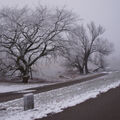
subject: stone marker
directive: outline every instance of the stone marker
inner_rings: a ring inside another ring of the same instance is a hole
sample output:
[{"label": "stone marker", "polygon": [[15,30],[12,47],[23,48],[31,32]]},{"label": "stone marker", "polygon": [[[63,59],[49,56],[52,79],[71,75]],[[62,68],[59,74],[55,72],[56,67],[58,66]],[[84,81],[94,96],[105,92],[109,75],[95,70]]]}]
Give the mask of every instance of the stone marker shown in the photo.
[{"label": "stone marker", "polygon": [[33,93],[28,93],[30,94],[25,94],[24,97],[24,110],[27,110],[35,108],[34,107],[34,97]]}]

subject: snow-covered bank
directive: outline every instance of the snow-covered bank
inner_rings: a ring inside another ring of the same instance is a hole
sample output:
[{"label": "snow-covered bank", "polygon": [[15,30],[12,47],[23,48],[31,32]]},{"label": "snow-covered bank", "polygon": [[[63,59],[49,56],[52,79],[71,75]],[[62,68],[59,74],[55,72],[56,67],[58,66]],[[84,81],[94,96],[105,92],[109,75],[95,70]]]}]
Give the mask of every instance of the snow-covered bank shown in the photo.
[{"label": "snow-covered bank", "polygon": [[[17,91],[22,92],[22,90],[23,90],[31,88],[40,87],[47,85],[49,85],[44,83],[40,83],[32,84],[34,83],[24,84],[18,84],[12,83],[14,84],[10,83],[0,83],[0,93],[10,92]],[[49,84],[50,84],[50,83],[49,82]]]},{"label": "snow-covered bank", "polygon": [[105,92],[112,88],[114,88],[120,85],[120,73],[116,72],[117,73],[112,73],[107,76],[106,76],[89,81],[82,83],[76,84],[71,86],[45,92],[35,95],[35,109],[27,111],[23,111],[23,99],[20,99],[0,104],[1,107],[3,108],[7,108],[7,110],[0,111],[0,120],[33,120],[36,118],[41,118],[45,116],[49,113],[54,113],[62,111],[62,109],[78,104],[90,98],[94,98],[95,97],[99,94],[103,92]]}]

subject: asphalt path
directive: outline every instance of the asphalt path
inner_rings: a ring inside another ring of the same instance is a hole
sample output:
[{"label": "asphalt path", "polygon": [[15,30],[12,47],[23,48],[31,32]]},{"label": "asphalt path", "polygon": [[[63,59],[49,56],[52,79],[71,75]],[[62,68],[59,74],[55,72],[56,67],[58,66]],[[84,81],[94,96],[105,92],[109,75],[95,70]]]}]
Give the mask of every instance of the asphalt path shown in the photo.
[{"label": "asphalt path", "polygon": [[[47,85],[42,87],[38,87],[27,89],[25,90],[30,90],[32,94],[33,92],[35,94],[48,91],[60,88],[65,87],[76,84],[87,81],[92,80],[96,78],[101,77],[107,74],[108,73],[98,73],[100,74],[96,74],[84,77],[84,78],[79,79],[65,82],[53,84],[54,85]],[[12,92],[8,92],[6,93],[0,93],[0,103],[5,102],[16,99],[21,98],[22,98],[24,94],[27,94],[25,93]]]}]

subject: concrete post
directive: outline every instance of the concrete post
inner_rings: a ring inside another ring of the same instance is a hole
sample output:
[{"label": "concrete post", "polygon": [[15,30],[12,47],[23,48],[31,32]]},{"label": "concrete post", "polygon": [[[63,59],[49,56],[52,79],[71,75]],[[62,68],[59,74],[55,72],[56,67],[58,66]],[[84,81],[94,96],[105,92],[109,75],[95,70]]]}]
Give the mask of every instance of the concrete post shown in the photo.
[{"label": "concrete post", "polygon": [[27,110],[35,108],[34,107],[34,97],[33,93],[29,93],[31,94],[25,94],[24,97],[24,110]]}]

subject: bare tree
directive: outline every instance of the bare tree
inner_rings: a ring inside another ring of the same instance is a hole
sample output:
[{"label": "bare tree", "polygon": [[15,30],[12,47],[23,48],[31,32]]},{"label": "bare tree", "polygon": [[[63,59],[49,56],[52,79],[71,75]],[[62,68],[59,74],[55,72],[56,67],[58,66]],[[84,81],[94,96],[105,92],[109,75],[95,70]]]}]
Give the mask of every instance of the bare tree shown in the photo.
[{"label": "bare tree", "polygon": [[105,69],[108,65],[108,63],[106,61],[106,56],[107,56],[111,53],[113,52],[113,44],[109,42],[105,39],[99,39],[98,41],[97,39],[96,46],[96,52],[94,53],[93,54],[90,61],[98,67],[93,71],[98,71],[100,69],[105,70]]},{"label": "bare tree", "polygon": [[65,61],[64,65],[69,69],[74,69],[74,68],[78,70],[80,73],[81,74],[85,73],[84,72],[84,67],[83,56],[84,58],[83,54],[83,50],[80,43],[77,39],[78,38],[74,38],[76,37],[72,35],[74,34],[69,34],[68,38],[68,42],[64,43],[65,48],[63,52],[62,51],[62,55],[65,59]]},{"label": "bare tree", "polygon": [[55,9],[57,10],[51,12],[46,8],[42,6],[35,10],[31,10],[26,8],[18,9],[13,9],[9,8],[1,10],[0,15],[0,27],[2,32],[0,34],[1,37],[0,42],[1,52],[5,52],[9,55],[9,59],[15,64],[11,66],[10,67],[14,74],[17,71],[19,71],[24,83],[27,83],[30,76],[32,66],[40,59],[44,57],[49,57],[56,54],[59,49],[62,48],[61,43],[63,36],[63,34],[69,30],[74,21],[74,18],[71,12],[67,11],[64,9]]},{"label": "bare tree", "polygon": [[91,56],[89,60],[91,64],[95,65],[94,70],[93,68],[93,72],[98,72],[100,70],[105,70],[105,68],[106,68],[108,64],[107,63],[104,55],[100,53],[94,53],[96,54],[92,55],[92,58]]},{"label": "bare tree", "polygon": [[69,42],[73,44],[71,44],[71,48],[72,48],[74,52],[74,57],[72,57],[73,55],[71,54],[70,53],[69,49],[67,49],[69,54],[67,56],[68,58],[66,59],[70,62],[69,64],[73,63],[71,62],[74,62],[75,66],[77,64],[76,68],[77,67],[78,69],[82,69],[80,71],[80,73],[83,73],[84,70],[86,74],[89,72],[88,67],[88,61],[92,58],[89,58],[93,55],[91,54],[101,53],[103,55],[108,55],[112,52],[111,45],[107,40],[103,39],[102,34],[103,36],[104,31],[105,31],[102,26],[96,26],[92,21],[91,23],[86,26],[88,27],[82,26],[84,25],[78,26],[72,30],[71,34],[70,32],[68,39],[69,37]]}]

